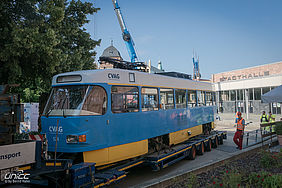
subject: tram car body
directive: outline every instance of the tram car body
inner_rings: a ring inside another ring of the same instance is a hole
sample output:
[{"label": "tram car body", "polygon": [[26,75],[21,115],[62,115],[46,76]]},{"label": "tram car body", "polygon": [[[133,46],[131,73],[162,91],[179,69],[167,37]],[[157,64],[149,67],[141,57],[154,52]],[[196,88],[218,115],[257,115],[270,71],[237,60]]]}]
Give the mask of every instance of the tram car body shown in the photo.
[{"label": "tram car body", "polygon": [[65,73],[54,76],[52,82],[52,91],[44,110],[43,116],[41,117],[42,127],[42,132],[47,135],[49,151],[54,152],[54,151],[68,155],[75,154],[82,154],[84,162],[95,162],[97,166],[109,164],[143,155],[150,151],[153,141],[160,142],[160,141],[169,146],[180,143],[190,138],[203,133],[204,129],[209,129],[213,126],[214,116],[216,109],[215,105],[213,87],[211,83],[197,81],[141,72],[118,69],[106,69],[102,70],[90,70]]}]

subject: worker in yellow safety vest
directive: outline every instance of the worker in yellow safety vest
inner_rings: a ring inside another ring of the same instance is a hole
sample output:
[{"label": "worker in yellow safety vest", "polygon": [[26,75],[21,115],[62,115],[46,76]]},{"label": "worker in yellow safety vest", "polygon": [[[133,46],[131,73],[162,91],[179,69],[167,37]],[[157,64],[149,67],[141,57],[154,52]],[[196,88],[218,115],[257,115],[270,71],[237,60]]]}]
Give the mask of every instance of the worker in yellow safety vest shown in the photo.
[{"label": "worker in yellow safety vest", "polygon": [[[271,112],[270,110],[269,115],[267,115],[267,120],[268,118],[269,123],[271,123],[275,122],[275,117]],[[274,126],[276,125],[272,125],[271,130],[271,132],[274,132]],[[270,126],[269,126],[265,128],[267,129],[266,130],[270,132]]]},{"label": "worker in yellow safety vest", "polygon": [[268,117],[267,115],[267,119],[268,119],[270,123],[275,122],[275,117],[271,112],[270,110]]},{"label": "worker in yellow safety vest", "polygon": [[263,113],[260,117],[261,124],[262,123],[267,123],[268,121],[267,114],[266,116],[265,111],[263,111]]}]

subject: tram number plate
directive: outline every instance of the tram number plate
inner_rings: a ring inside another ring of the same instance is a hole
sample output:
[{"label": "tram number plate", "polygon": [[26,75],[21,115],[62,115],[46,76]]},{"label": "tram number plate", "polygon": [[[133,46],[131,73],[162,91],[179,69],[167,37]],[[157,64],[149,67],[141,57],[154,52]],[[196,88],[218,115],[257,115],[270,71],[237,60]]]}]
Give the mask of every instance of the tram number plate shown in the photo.
[{"label": "tram number plate", "polygon": [[[56,137],[53,137],[53,141],[56,142]],[[59,137],[57,137],[57,141],[59,141]]]}]

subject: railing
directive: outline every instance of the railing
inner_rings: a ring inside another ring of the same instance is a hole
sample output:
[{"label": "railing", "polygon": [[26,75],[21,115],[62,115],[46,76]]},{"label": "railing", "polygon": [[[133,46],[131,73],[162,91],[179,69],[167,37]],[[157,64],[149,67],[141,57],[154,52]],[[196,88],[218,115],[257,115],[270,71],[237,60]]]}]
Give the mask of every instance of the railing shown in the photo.
[{"label": "railing", "polygon": [[[275,125],[279,123],[282,123],[282,121],[276,121],[274,122],[268,123],[264,123],[260,124],[261,140],[263,146],[264,142],[265,141],[269,139],[269,138],[266,139],[266,140],[263,138],[269,137],[270,137],[271,141],[272,144],[272,139],[274,136],[275,135],[276,135],[274,128]],[[266,130],[267,129],[269,130]]]},{"label": "railing", "polygon": [[251,145],[257,144],[258,142],[258,137],[259,129],[252,131],[246,133],[246,146],[249,146],[249,140],[253,133],[254,135],[255,133],[255,140],[254,138],[255,142]]},{"label": "railing", "polygon": [[255,131],[246,132],[245,135],[246,140],[245,147],[249,147],[260,143],[263,145],[265,144],[265,141],[270,140],[270,146],[272,146],[272,144],[275,140],[272,139],[276,137],[276,134],[274,130],[274,126],[279,123],[282,123],[282,121],[275,121],[277,122],[265,123],[260,124],[260,129],[254,130]]},{"label": "railing", "polygon": [[255,145],[259,143],[260,131],[259,129],[245,133],[246,137],[245,135],[246,139],[246,143],[245,146],[248,147]]}]

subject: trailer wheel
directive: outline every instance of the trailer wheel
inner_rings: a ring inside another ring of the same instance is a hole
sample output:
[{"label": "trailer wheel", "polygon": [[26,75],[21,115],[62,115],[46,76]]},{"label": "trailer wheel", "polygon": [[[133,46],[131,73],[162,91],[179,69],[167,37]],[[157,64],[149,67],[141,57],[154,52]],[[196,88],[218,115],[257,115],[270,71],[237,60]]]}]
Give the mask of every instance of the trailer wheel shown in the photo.
[{"label": "trailer wheel", "polygon": [[196,158],[196,149],[194,145],[193,145],[190,151],[190,153],[188,157],[188,159],[193,160]]},{"label": "trailer wheel", "polygon": [[206,147],[206,151],[211,151],[212,149],[212,142],[210,138]]},{"label": "trailer wheel", "polygon": [[203,155],[205,150],[204,144],[205,143],[201,142],[199,149],[197,152],[198,155]]},{"label": "trailer wheel", "polygon": [[219,145],[222,145],[223,143],[223,134],[221,134],[219,141]]},{"label": "trailer wheel", "polygon": [[212,147],[215,148],[217,148],[219,144],[218,141],[218,137],[216,136],[213,142],[213,143]]}]

